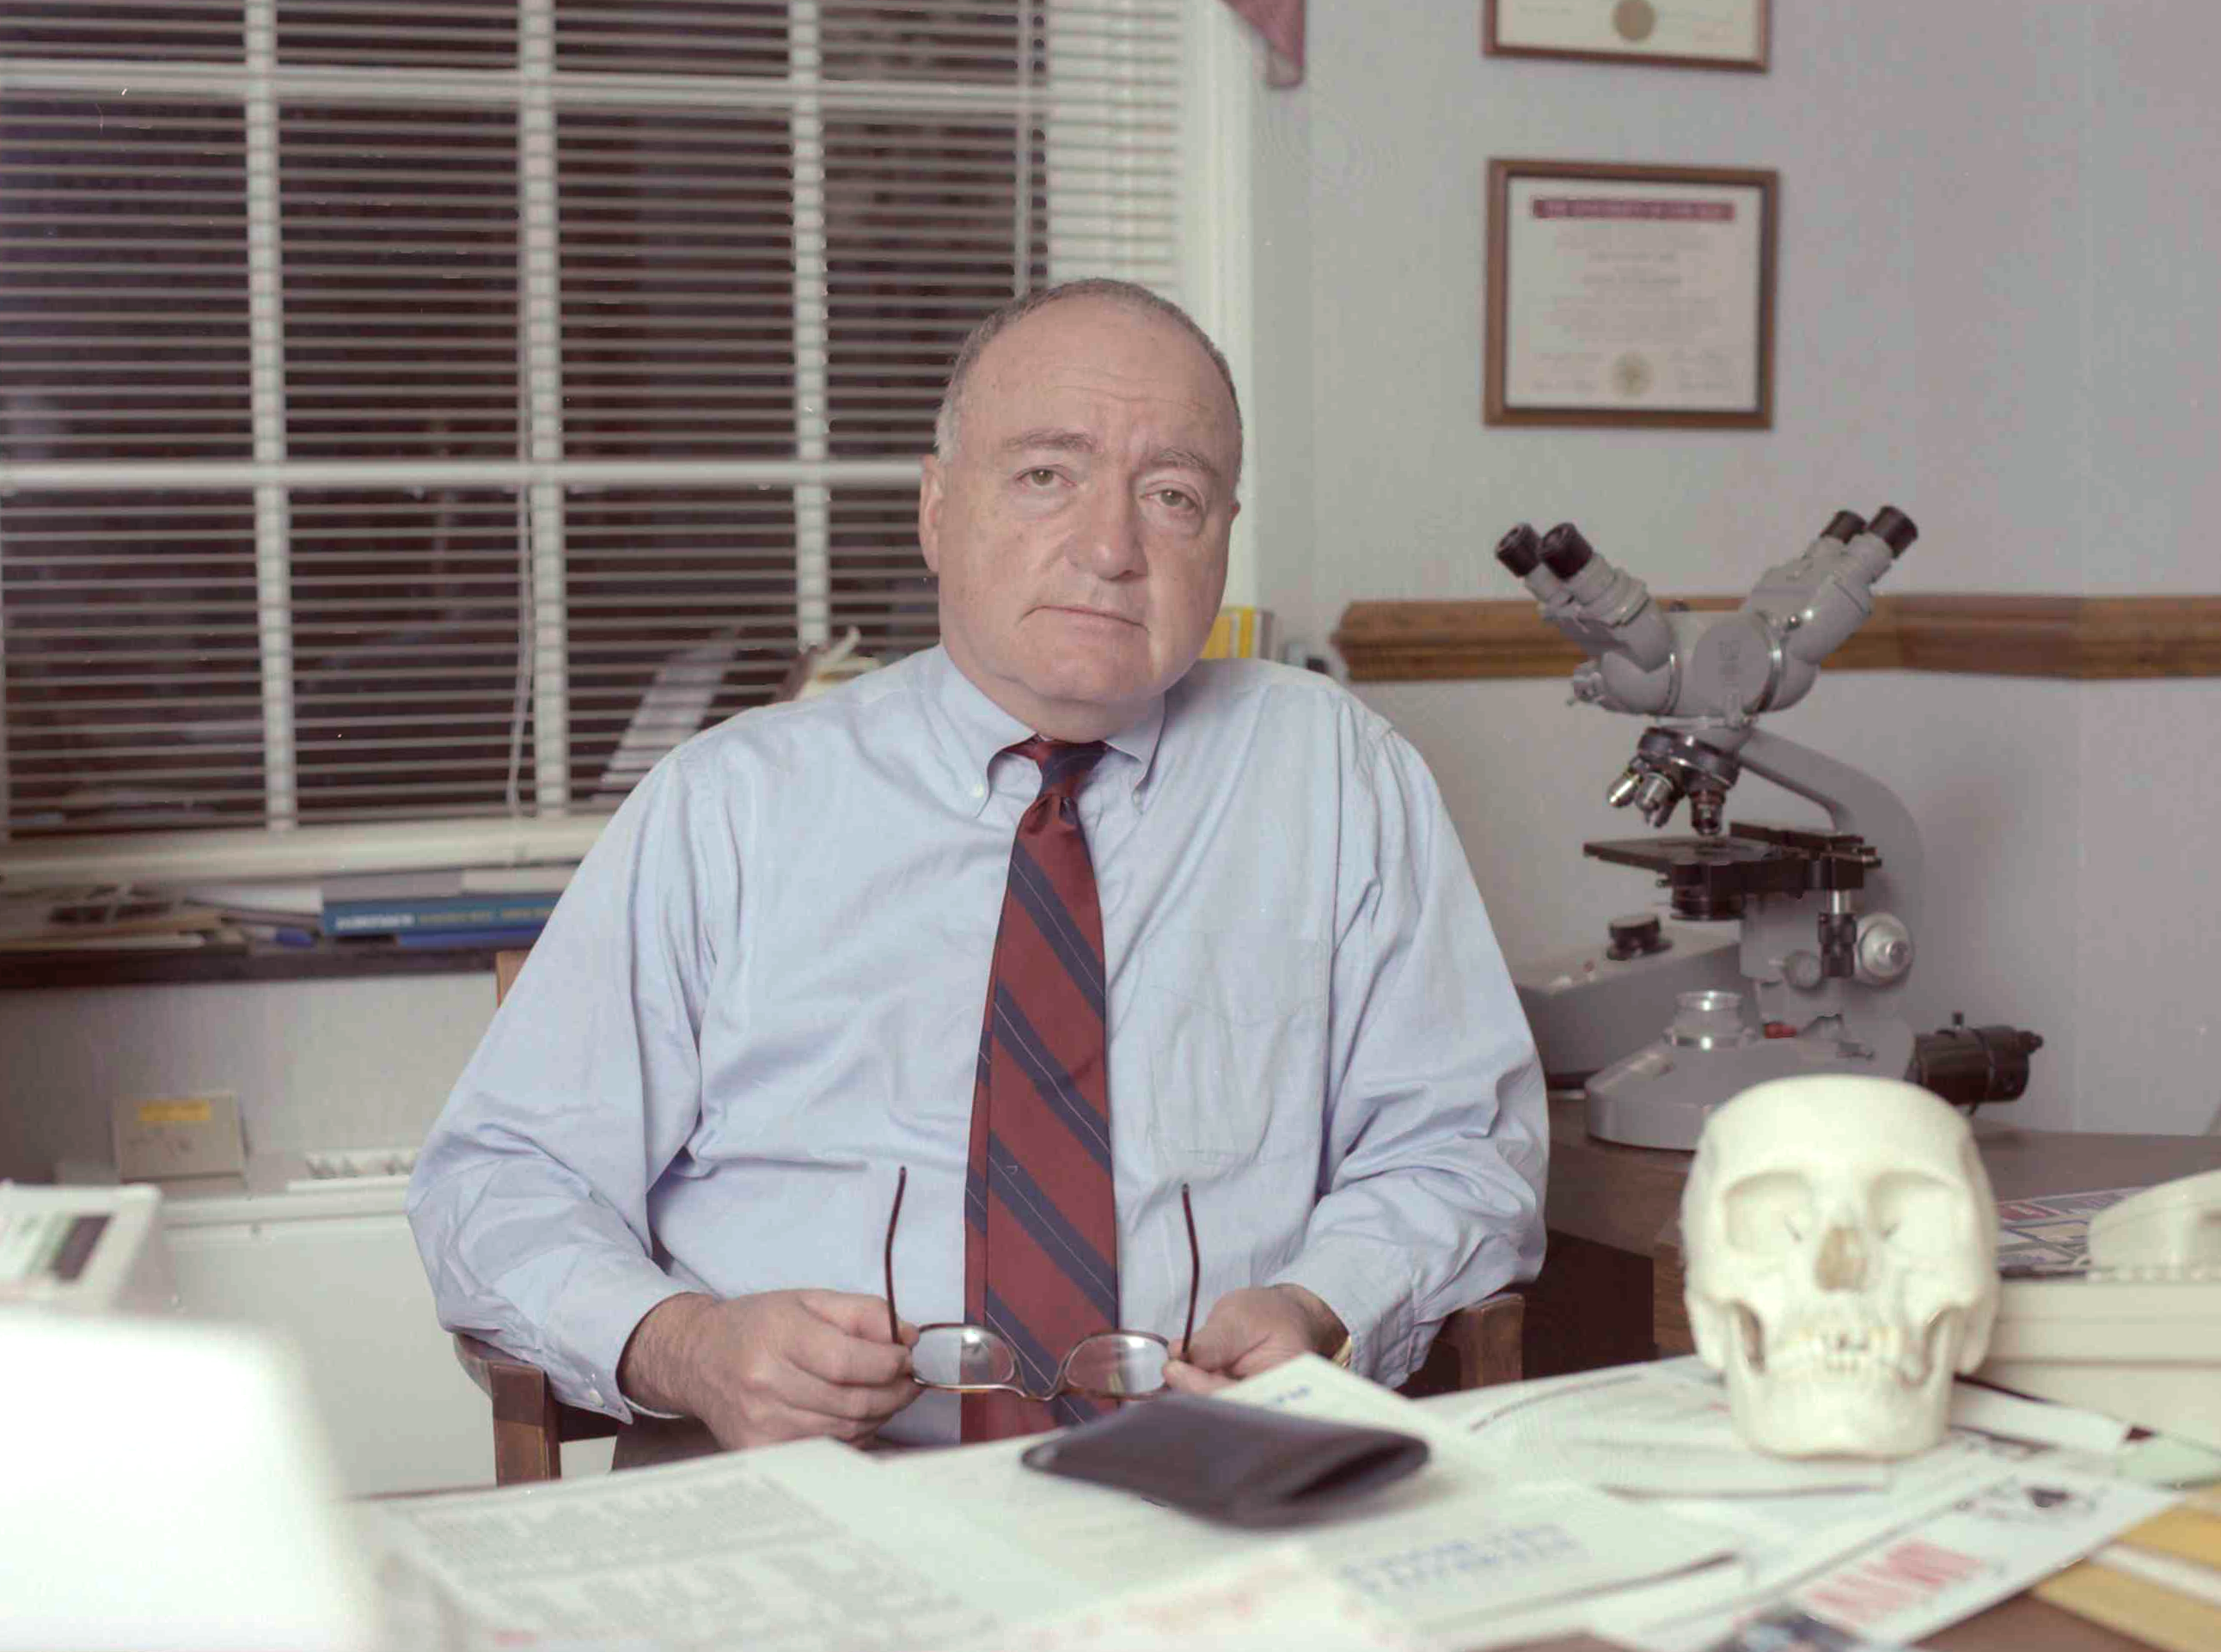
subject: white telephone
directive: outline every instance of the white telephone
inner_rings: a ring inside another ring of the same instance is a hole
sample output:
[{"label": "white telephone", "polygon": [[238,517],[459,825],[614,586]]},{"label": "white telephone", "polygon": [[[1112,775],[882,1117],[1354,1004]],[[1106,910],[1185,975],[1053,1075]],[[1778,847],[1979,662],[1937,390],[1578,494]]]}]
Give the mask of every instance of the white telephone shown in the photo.
[{"label": "white telephone", "polygon": [[82,1311],[168,1311],[177,1305],[169,1257],[160,1223],[160,1191],[150,1185],[33,1186],[0,1180],[0,1308],[21,1303]]},{"label": "white telephone", "polygon": [[2221,1170],[2163,1183],[2124,1199],[2091,1219],[2088,1236],[2089,1271],[2080,1278],[2005,1280],[1987,1358],[1974,1374],[2002,1387],[2093,1410],[2221,1449]]}]

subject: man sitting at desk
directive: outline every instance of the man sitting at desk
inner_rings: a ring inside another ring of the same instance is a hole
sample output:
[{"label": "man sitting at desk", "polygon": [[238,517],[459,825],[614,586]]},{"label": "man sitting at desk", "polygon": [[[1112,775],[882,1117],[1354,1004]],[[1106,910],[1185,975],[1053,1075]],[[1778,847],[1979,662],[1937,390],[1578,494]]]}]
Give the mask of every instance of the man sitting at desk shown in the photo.
[{"label": "man sitting at desk", "polygon": [[[1382,720],[1325,677],[1264,662],[1196,663],[1221,601],[1243,446],[1240,413],[1225,360],[1184,312],[1138,286],[1087,280],[1031,295],[983,322],[954,363],[919,493],[919,539],[938,585],[942,644],[822,698],[753,710],[689,741],[635,788],[585,860],[420,1155],[409,1209],[443,1320],[539,1365],[573,1405],[697,1418],[727,1448],[800,1437],[956,1439],[960,1402],[910,1380],[908,1320],[892,1335],[881,1274],[898,1173],[908,1185],[892,1258],[898,1305],[911,1319],[985,1323],[1018,1347],[1029,1390],[1041,1393],[1077,1335],[1114,1326],[1179,1338],[1192,1267],[1180,1190],[1191,1187],[1207,1317],[1166,1383],[1200,1392],[1313,1349],[1392,1384],[1418,1364],[1440,1320],[1537,1267],[1547,1127],[1534,1048],[1453,829],[1423,761]],[[964,1399],[964,1438],[1046,1428],[1089,1408]]]}]

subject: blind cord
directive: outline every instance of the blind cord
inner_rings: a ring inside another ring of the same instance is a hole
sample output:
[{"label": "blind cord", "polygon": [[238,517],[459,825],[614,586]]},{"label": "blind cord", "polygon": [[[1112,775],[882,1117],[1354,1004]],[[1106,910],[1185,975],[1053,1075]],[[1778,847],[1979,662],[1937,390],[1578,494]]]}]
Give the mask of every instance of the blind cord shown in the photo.
[{"label": "blind cord", "polygon": [[[524,732],[530,706],[536,596],[534,546],[533,490],[529,467],[516,487],[517,616],[517,650],[513,686],[505,789],[507,812],[512,822],[524,817],[520,783]],[[516,408],[516,449],[520,464],[529,466],[535,455],[529,402],[530,350],[527,263],[520,257],[517,266],[516,337],[517,363]]]}]

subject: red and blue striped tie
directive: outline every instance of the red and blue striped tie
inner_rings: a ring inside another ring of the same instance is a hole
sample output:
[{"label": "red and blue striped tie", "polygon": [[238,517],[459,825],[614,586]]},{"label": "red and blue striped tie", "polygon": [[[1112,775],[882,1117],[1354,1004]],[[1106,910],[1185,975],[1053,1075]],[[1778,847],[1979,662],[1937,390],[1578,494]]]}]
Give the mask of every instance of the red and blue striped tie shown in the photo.
[{"label": "red and blue striped tie", "polygon": [[[1017,1352],[1021,1383],[1036,1393],[1048,1388],[1065,1354],[1084,1336],[1117,1326],[1117,1236],[1108,1109],[1104,948],[1096,880],[1074,796],[1107,748],[1103,743],[1069,744],[1036,736],[1007,749],[1041,766],[1042,788],[1017,825],[992,967],[974,1092],[967,1194],[966,1297],[969,1321],[1000,1333]],[[963,1400],[963,1440],[1005,1438],[1093,1417],[1097,1405],[1066,1395],[1048,1406],[997,1393]]]}]

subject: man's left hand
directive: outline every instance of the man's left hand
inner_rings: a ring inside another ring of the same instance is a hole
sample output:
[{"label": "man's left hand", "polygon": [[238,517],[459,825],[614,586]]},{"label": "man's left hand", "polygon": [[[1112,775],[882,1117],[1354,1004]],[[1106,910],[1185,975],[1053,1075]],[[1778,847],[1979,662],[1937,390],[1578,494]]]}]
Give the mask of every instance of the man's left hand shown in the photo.
[{"label": "man's left hand", "polygon": [[1332,1355],[1348,1335],[1342,1321],[1325,1302],[1300,1285],[1285,1284],[1239,1289],[1218,1299],[1189,1344],[1178,1349],[1165,1374],[1166,1386],[1178,1392],[1208,1395],[1236,1380],[1265,1372],[1305,1352]]}]

